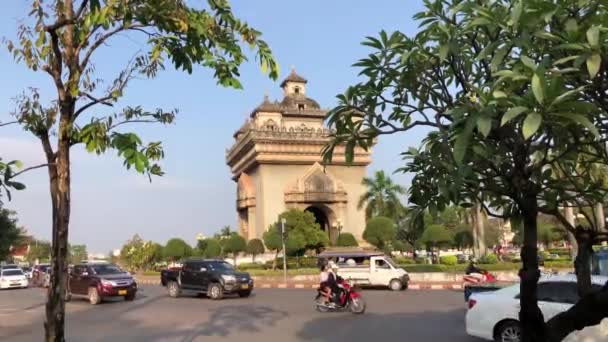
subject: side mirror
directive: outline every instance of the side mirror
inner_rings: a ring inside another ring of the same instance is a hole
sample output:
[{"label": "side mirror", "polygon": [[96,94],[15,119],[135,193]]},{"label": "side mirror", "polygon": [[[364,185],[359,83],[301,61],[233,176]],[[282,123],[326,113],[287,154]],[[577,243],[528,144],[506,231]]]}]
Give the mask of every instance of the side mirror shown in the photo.
[{"label": "side mirror", "polygon": [[202,272],[206,272],[207,270],[207,268],[205,267],[201,267],[199,271]]}]

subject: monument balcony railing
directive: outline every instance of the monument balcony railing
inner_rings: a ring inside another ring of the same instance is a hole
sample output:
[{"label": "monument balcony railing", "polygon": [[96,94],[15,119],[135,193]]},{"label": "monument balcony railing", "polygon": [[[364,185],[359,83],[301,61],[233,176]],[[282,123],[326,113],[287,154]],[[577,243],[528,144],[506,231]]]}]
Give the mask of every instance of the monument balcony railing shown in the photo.
[{"label": "monument balcony railing", "polygon": [[323,128],[301,127],[261,127],[251,124],[247,127],[244,127],[243,131],[237,137],[235,144],[230,148],[226,150],[226,154],[229,155],[239,148],[246,140],[255,140],[259,139],[296,142],[300,141],[304,142],[309,141],[327,141],[334,130]]}]

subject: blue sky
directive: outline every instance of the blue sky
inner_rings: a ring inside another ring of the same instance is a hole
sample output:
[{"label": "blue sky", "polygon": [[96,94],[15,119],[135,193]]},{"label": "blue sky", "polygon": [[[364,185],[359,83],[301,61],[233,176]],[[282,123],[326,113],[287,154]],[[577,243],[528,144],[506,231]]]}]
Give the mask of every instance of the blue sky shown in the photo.
[{"label": "blue sky", "polygon": [[[235,227],[235,187],[225,162],[225,150],[233,143],[232,134],[242,123],[250,111],[262,101],[265,91],[273,98],[281,98],[280,81],[273,82],[263,75],[255,62],[241,68],[244,91],[217,87],[209,71],[199,68],[191,75],[168,68],[154,80],[137,80],[132,83],[117,108],[127,105],[141,105],[146,108],[179,108],[177,123],[168,127],[139,126],[135,129],[147,140],[163,140],[166,156],[162,164],[167,175],[149,183],[146,177],[127,171],[114,153],[102,156],[89,155],[79,147],[73,151],[73,200],[70,240],[74,243],[87,243],[90,251],[104,253],[120,246],[136,232],[146,239],[163,243],[176,235],[194,244],[196,233],[211,234],[224,225]],[[359,44],[367,35],[376,35],[382,28],[388,31],[399,30],[412,35],[417,29],[411,17],[422,8],[422,0],[331,0],[286,1],[272,0],[233,0],[232,4],[237,15],[262,32],[281,66],[282,79],[293,65],[298,72],[309,80],[308,94],[328,109],[336,104],[335,96],[357,80],[357,70],[350,65],[368,53],[367,48]],[[20,223],[37,237],[49,240],[51,233],[50,198],[48,192],[48,177],[43,169],[22,176],[28,187],[26,191],[17,192],[6,206],[18,212]],[[15,64],[4,47],[0,52],[0,121],[9,120],[8,114],[14,107],[13,97],[29,87],[37,87],[46,99],[55,97],[50,79],[46,74],[29,72],[23,65]],[[94,60],[98,77],[110,80],[133,54],[145,47],[141,36],[123,36],[100,51]],[[44,161],[38,140],[14,127],[0,129],[0,155],[5,159],[21,159],[27,166]],[[421,135],[408,133],[389,137],[383,137],[375,148],[369,173],[381,169],[391,172],[402,165],[399,153],[409,146],[418,145]],[[29,1],[3,1],[0,25],[0,36],[14,38],[19,20],[27,15]],[[407,176],[395,175],[394,179],[407,186]]]}]

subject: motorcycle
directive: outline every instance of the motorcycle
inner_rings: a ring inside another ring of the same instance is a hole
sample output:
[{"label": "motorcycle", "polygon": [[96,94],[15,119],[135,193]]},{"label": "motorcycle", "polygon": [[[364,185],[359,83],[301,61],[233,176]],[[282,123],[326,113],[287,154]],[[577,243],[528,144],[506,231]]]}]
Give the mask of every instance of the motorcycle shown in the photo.
[{"label": "motorcycle", "polygon": [[363,314],[366,309],[366,304],[359,291],[343,280],[338,283],[340,290],[338,294],[333,294],[339,296],[337,305],[334,300],[333,300],[328,303],[325,302],[325,297],[320,287],[317,291],[317,295],[315,298],[315,302],[317,311],[325,313],[334,311],[336,312],[349,310],[354,314]]}]

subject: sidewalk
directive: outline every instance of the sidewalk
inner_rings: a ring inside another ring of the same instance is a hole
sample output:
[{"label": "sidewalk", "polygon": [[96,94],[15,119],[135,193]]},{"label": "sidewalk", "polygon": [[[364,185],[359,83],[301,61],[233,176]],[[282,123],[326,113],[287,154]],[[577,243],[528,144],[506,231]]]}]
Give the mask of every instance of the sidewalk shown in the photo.
[{"label": "sidewalk", "polygon": [[[297,277],[288,277],[287,283],[284,282],[273,277],[254,277],[255,285],[256,288],[269,289],[314,289],[318,288],[318,283],[304,279],[299,279]],[[414,281],[409,283],[408,289],[413,290],[463,290],[463,284],[461,281],[441,282],[418,282]],[[160,280],[158,277],[148,276],[136,276],[138,284],[153,285],[160,285]]]}]

